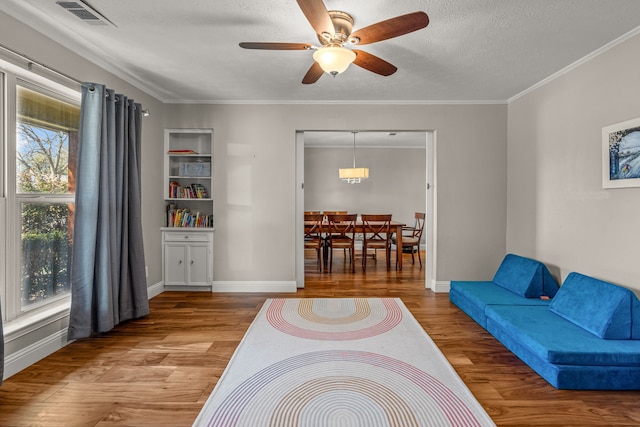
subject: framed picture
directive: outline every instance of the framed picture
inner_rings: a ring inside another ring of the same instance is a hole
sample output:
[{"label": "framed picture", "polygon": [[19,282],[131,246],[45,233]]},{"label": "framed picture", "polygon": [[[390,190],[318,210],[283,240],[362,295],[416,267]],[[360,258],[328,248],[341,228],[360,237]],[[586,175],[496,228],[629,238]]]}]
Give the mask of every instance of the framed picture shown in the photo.
[{"label": "framed picture", "polygon": [[640,118],[603,127],[602,132],[602,168],[603,188],[613,188],[640,187]]}]

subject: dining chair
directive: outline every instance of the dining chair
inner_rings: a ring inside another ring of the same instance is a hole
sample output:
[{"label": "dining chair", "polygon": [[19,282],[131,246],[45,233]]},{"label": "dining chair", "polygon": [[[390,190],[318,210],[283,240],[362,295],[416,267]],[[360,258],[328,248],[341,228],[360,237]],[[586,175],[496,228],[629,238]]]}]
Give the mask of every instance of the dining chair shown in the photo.
[{"label": "dining chair", "polygon": [[315,214],[319,214],[322,212],[320,211],[304,211],[304,214],[307,215]]},{"label": "dining chair", "polygon": [[362,221],[363,241],[363,270],[366,270],[367,256],[368,250],[372,249],[377,256],[377,249],[384,249],[387,267],[387,270],[390,270],[391,235],[390,226],[392,214],[361,214]]},{"label": "dining chair", "polygon": [[344,215],[348,213],[348,211],[323,211],[324,217],[325,217],[325,221],[327,220],[329,215],[336,215],[336,214],[340,215]]},{"label": "dining chair", "polygon": [[[415,212],[415,219],[413,228],[408,226],[402,227],[402,248],[398,248],[396,236],[392,236],[392,243],[396,246],[396,250],[400,251],[406,248],[409,248],[412,258],[412,263],[415,264],[414,252],[417,252],[420,266],[422,270],[422,265],[420,247],[425,221],[425,213],[419,212]],[[396,267],[397,265],[397,259],[396,261]]]},{"label": "dining chair", "polygon": [[355,262],[354,258],[355,246],[355,225],[357,218],[357,214],[332,214],[327,217],[328,225],[328,239],[329,261],[329,272],[331,272],[332,268],[333,249],[341,249],[349,251],[350,261],[352,272],[355,272]]},{"label": "dining chair", "polygon": [[317,260],[318,270],[322,272],[322,260],[321,256],[323,249],[324,240],[323,231],[323,215],[319,213],[315,214],[304,214],[304,249],[314,249],[317,253]]},{"label": "dining chair", "polygon": [[[330,215],[345,215],[349,212],[347,211],[323,211],[323,212],[325,223],[327,223],[329,214]],[[325,239],[328,245],[328,240],[329,236],[327,235]],[[346,257],[346,248],[344,251],[345,259]]]}]

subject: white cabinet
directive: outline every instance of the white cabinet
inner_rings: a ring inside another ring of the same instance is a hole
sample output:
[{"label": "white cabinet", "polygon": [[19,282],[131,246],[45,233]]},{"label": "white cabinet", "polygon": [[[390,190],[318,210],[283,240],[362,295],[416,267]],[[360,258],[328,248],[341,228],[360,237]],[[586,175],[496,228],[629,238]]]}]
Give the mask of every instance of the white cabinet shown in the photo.
[{"label": "white cabinet", "polygon": [[213,280],[213,230],[197,230],[189,231],[185,230],[175,231],[166,229],[162,232],[163,239],[164,285],[169,291],[173,287],[206,287],[210,288]]}]

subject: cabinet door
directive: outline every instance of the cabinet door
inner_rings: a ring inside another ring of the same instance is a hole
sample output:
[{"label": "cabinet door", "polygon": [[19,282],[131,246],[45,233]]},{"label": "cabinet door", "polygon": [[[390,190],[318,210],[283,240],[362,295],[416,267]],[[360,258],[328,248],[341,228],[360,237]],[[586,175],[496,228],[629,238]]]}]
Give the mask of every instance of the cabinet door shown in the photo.
[{"label": "cabinet door", "polygon": [[209,284],[209,245],[192,244],[189,245],[189,284],[196,285]]},{"label": "cabinet door", "polygon": [[187,282],[186,273],[186,250],[187,246],[184,244],[165,244],[165,257],[164,261],[165,277],[165,285],[183,285]]}]

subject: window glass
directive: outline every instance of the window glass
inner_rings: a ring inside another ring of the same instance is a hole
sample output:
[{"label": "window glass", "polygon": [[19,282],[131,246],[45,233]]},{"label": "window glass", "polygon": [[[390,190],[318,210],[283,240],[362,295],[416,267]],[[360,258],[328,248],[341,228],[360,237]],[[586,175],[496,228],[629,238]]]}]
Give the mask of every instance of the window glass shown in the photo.
[{"label": "window glass", "polygon": [[23,307],[38,303],[50,298],[66,295],[70,289],[70,254],[72,241],[71,234],[73,219],[73,203],[21,203],[21,211],[22,225],[21,229],[22,251],[22,272],[21,302]]},{"label": "window glass", "polygon": [[19,208],[21,255],[20,260],[21,286],[21,304],[24,308],[66,295],[70,289],[70,265],[74,204],[76,154],[78,146],[79,107],[35,88],[17,85],[16,109],[17,113],[16,132],[16,198]]},{"label": "window glass", "polygon": [[74,176],[80,111],[79,107],[24,87],[17,86],[16,179],[17,193],[38,193],[61,194],[74,192]]}]

